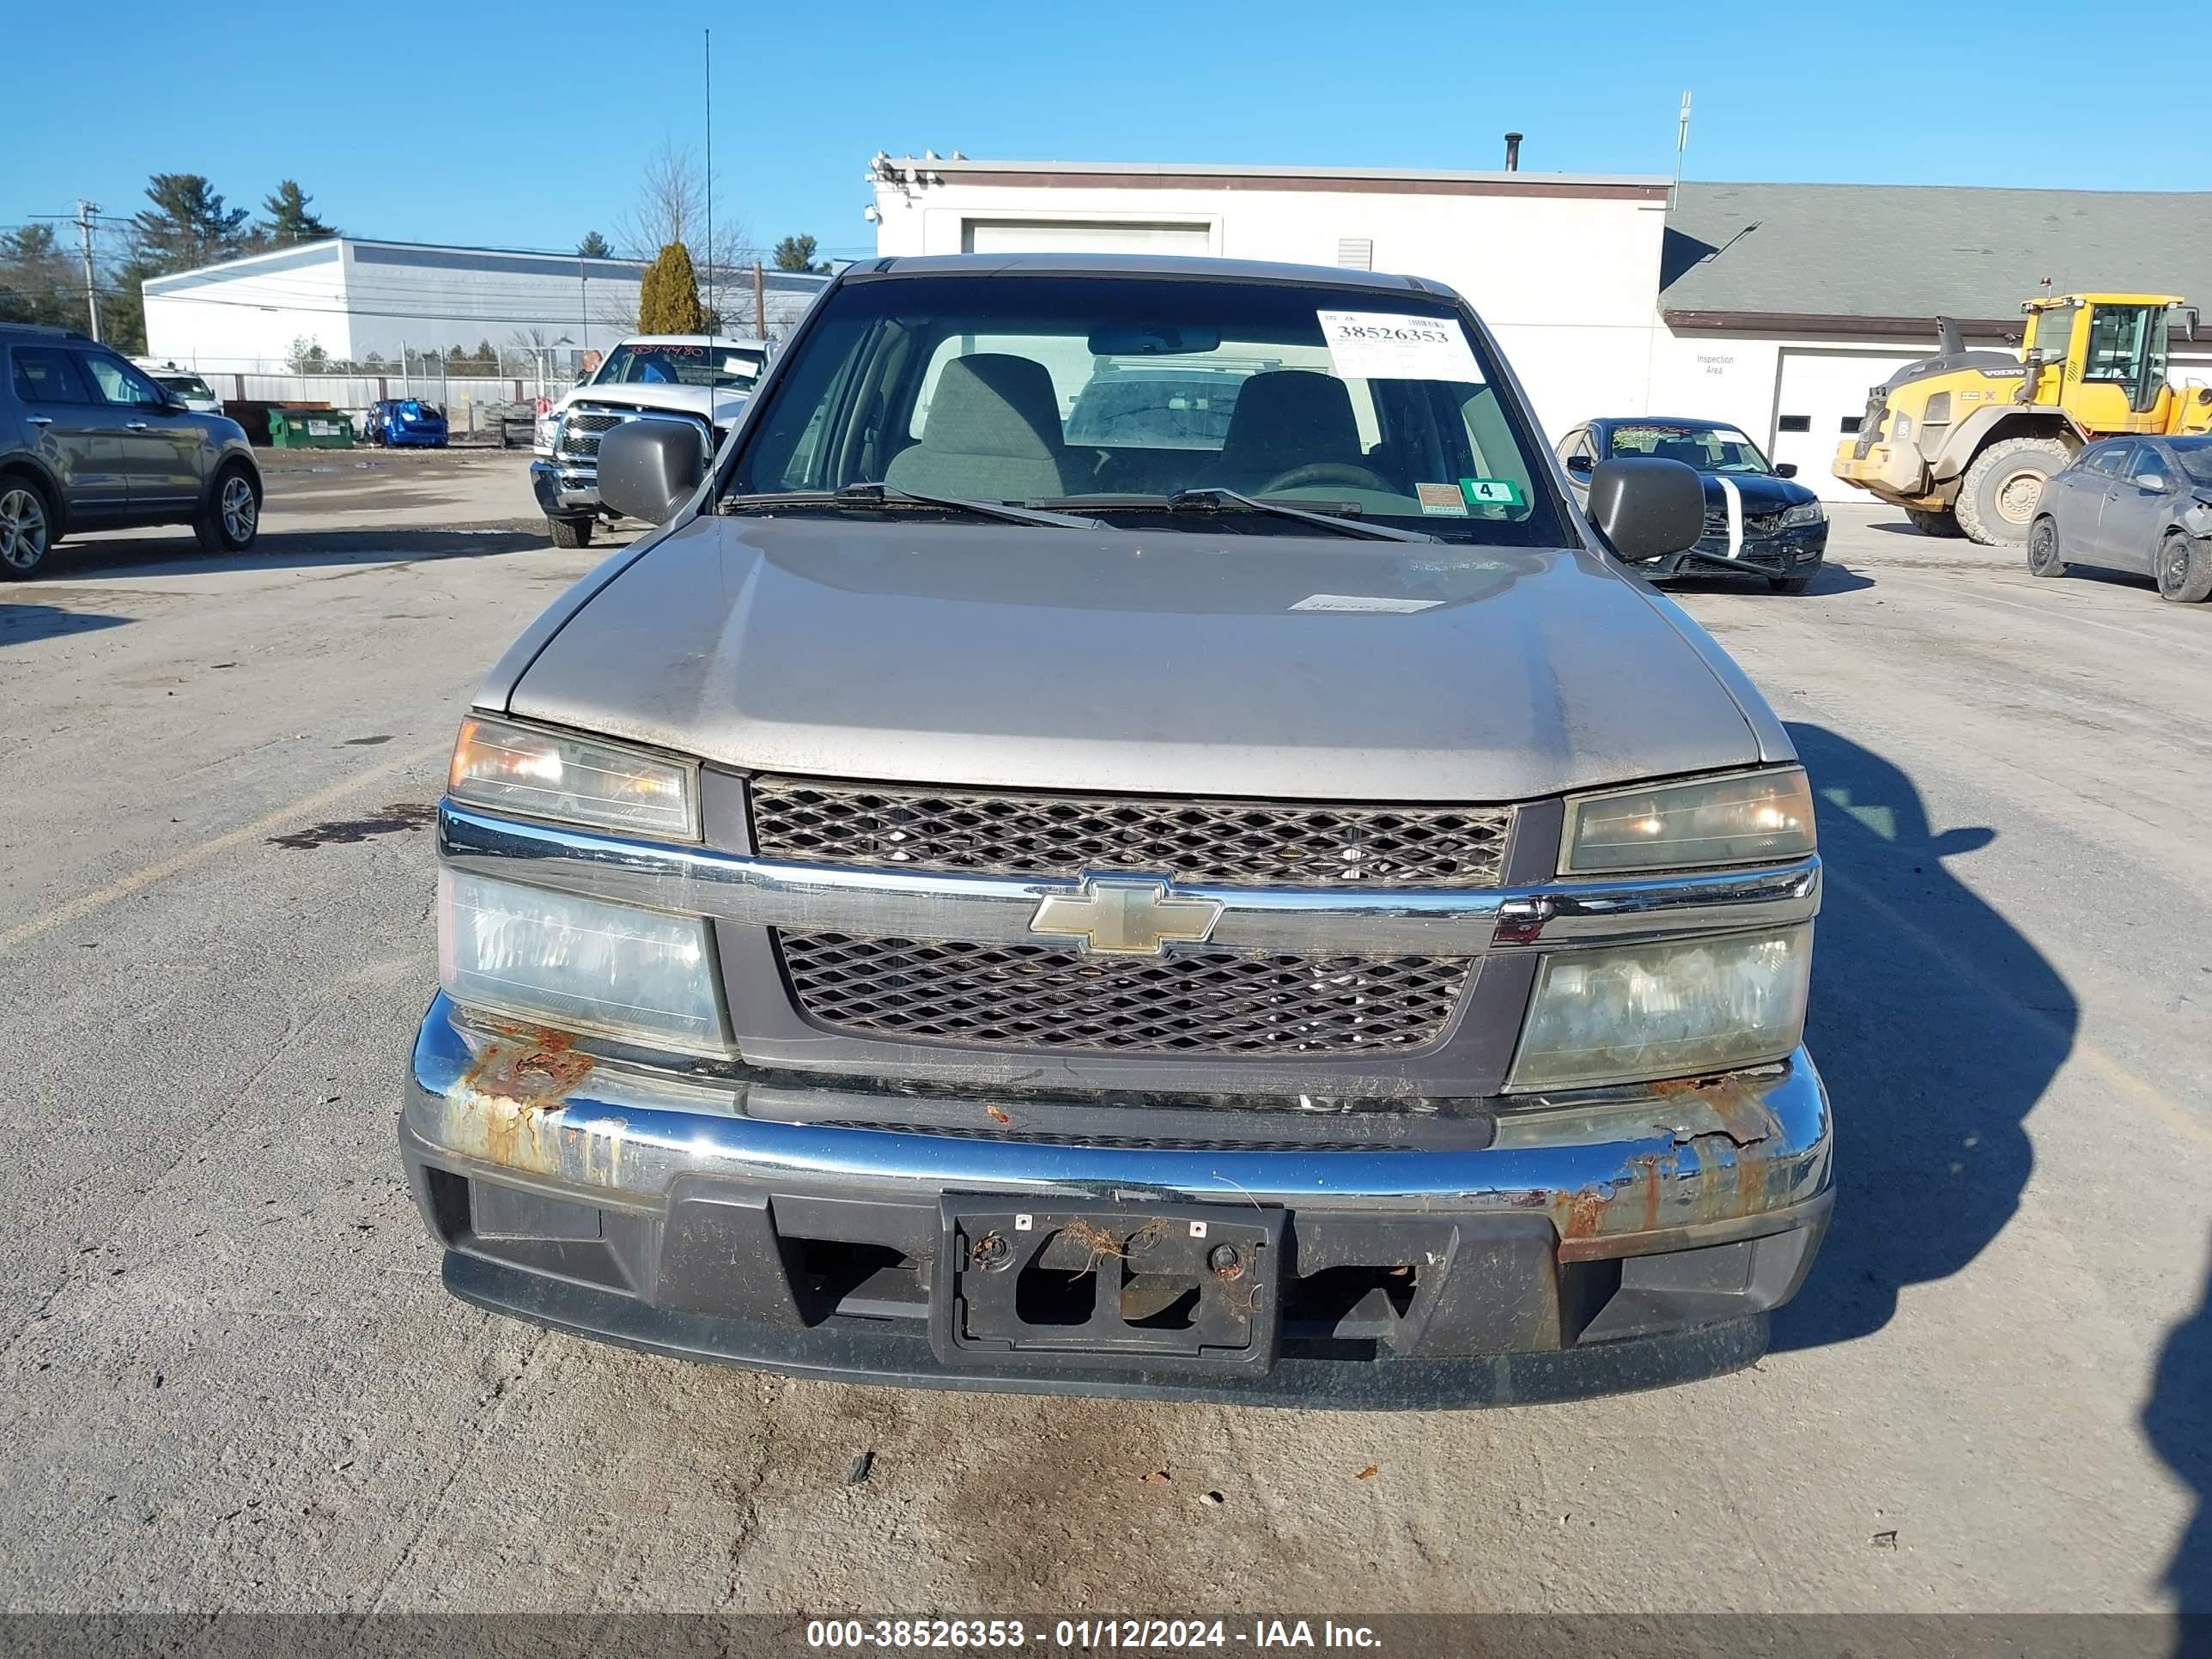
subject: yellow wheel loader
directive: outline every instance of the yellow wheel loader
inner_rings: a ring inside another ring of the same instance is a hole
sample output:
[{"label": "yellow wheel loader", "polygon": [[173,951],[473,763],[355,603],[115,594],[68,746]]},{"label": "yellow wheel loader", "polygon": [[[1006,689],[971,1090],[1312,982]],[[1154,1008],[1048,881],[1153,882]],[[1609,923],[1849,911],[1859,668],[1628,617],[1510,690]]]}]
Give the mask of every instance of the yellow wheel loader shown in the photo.
[{"label": "yellow wheel loader", "polygon": [[1966,350],[1956,323],[1940,318],[1938,353],[1905,367],[1873,391],[1857,433],[1839,445],[1832,469],[1837,477],[1905,510],[1913,525],[1929,535],[1967,537],[1987,546],[2025,543],[2043,483],[2088,441],[2130,432],[2171,435],[2212,431],[2212,387],[2193,385],[2177,390],[2166,383],[2170,318],[2179,311],[2193,339],[2197,314],[2176,296],[2087,292],[2028,301],[2024,351]]}]

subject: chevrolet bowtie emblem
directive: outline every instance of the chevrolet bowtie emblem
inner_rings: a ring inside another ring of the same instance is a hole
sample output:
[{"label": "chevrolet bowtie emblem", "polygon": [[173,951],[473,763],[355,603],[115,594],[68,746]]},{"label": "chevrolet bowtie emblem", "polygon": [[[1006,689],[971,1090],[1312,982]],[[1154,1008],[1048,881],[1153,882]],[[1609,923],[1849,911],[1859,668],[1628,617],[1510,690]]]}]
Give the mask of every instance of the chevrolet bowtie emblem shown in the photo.
[{"label": "chevrolet bowtie emblem", "polygon": [[1208,939],[1223,910],[1218,901],[1172,894],[1165,882],[1138,878],[1085,877],[1075,892],[1049,895],[1042,900],[1029,925],[1032,933],[1079,939],[1090,952],[1161,956],[1169,940],[1200,942]]}]

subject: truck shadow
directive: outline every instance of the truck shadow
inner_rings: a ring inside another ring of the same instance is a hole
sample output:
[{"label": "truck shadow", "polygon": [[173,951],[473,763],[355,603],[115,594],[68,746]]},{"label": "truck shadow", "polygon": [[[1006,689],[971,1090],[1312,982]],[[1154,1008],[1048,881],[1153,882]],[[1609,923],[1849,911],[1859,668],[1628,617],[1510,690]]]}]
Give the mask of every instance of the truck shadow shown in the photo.
[{"label": "truck shadow", "polygon": [[2182,1615],[2193,1615],[2176,1649],[2177,1659],[2206,1659],[2212,1655],[2212,1261],[2209,1261],[2205,1287],[2195,1313],[2172,1329],[2158,1359],[2151,1393],[2140,1418],[2147,1442],[2192,1494],[2196,1507],[2161,1577]]},{"label": "truck shadow", "polygon": [[1942,1279],[1961,1270],[1996,1238],[2015,1212],[2033,1164],[2023,1123],[2070,1050],[2081,1018],[2075,997],[2056,970],[2009,922],[1946,870],[1944,860],[1986,847],[1996,836],[1988,828],[1932,830],[1911,778],[1882,757],[1820,726],[1793,723],[1789,727],[1814,783],[1826,881],[1817,939],[1808,1040],[1838,1107],[1838,1203],[1826,1243],[1801,1295],[1772,1317],[1776,1348],[1804,1348],[1867,1336],[1889,1322],[1904,1287]]}]

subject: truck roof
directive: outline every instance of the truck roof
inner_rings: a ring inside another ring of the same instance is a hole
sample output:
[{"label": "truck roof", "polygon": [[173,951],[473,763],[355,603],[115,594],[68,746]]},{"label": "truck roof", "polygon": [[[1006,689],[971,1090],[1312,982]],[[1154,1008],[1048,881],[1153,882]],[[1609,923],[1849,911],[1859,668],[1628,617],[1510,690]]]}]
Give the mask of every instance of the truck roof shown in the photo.
[{"label": "truck roof", "polygon": [[896,256],[857,263],[842,274],[845,280],[885,276],[1030,274],[1045,275],[1119,275],[1222,280],[1304,283],[1317,286],[1419,291],[1455,299],[1455,291],[1434,280],[1353,268],[1192,256],[1063,252]]},{"label": "truck roof", "polygon": [[617,347],[647,344],[702,344],[734,349],[764,351],[768,349],[768,342],[757,338],[726,337],[703,334],[659,333],[624,336]]}]

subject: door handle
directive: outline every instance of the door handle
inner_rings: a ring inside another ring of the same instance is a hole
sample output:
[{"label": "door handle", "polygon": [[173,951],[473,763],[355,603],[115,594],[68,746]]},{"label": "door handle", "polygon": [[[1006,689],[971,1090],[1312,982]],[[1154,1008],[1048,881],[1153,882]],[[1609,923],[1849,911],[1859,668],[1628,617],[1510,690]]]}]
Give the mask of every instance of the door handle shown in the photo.
[{"label": "door handle", "polygon": [[136,421],[126,423],[125,429],[136,431],[149,429],[149,423],[143,421]]},{"label": "door handle", "polygon": [[27,422],[33,425],[46,427],[52,425],[52,417],[34,415],[27,417]]}]

